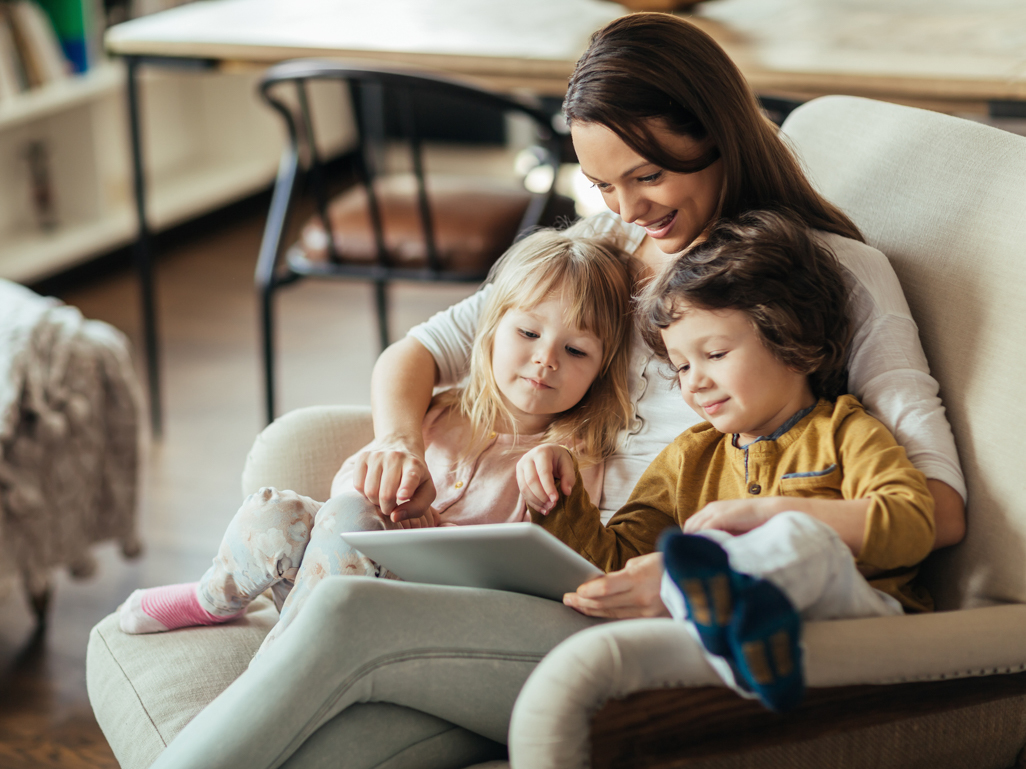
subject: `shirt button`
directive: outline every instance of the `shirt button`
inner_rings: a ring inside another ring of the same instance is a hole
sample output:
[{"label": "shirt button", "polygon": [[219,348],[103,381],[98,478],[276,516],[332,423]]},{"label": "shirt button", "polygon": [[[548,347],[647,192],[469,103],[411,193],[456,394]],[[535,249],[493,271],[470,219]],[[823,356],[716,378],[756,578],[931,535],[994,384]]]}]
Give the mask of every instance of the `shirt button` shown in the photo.
[{"label": "shirt button", "polygon": [[462,487],[463,486],[463,482],[461,481],[457,481],[455,484],[455,488],[458,489]]},{"label": "shirt button", "polygon": [[757,495],[761,493],[761,486],[756,483],[752,483],[748,489],[749,493],[753,495]]}]

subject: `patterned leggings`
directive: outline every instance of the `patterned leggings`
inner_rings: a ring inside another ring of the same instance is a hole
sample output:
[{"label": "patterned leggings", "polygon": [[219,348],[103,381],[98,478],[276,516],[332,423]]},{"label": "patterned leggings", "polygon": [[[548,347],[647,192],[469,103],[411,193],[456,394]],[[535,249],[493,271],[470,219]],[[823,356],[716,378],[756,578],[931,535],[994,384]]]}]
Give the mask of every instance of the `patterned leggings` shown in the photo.
[{"label": "patterned leggings", "polygon": [[395,575],[350,547],[337,535],[346,532],[391,529],[400,527],[380,514],[376,507],[355,491],[336,496],[324,504],[294,492],[266,487],[247,497],[230,523],[212,565],[201,579],[198,592],[200,604],[207,612],[222,616],[239,612],[267,589],[271,589],[280,614],[278,623],[265,638],[258,654],[277,638],[293,620],[315,586],[326,577],[332,575],[370,576],[397,579]]}]

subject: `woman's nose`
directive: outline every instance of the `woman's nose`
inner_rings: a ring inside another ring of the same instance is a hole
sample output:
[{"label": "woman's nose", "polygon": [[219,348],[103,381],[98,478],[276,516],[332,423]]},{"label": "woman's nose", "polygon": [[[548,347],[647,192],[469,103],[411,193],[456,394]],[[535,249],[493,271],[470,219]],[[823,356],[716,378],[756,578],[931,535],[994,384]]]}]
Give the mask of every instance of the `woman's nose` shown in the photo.
[{"label": "woman's nose", "polygon": [[627,223],[632,223],[642,216],[644,209],[644,201],[636,194],[632,191],[618,192],[618,213],[623,221]]}]

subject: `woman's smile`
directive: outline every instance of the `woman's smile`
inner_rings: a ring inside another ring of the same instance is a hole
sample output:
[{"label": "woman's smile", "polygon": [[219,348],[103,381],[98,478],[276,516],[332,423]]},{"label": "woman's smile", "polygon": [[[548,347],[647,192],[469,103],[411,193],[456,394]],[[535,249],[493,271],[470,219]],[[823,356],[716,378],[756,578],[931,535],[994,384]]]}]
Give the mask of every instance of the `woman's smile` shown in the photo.
[{"label": "woman's smile", "polygon": [[[724,182],[723,162],[719,159],[695,174],[671,172],[642,157],[619,136],[603,124],[579,122],[572,125],[571,134],[583,174],[600,190],[607,206],[626,222],[641,226],[663,254],[677,254],[687,248],[707,227],[718,214]],[[704,151],[705,145],[689,137],[674,133],[658,122],[650,121],[649,132],[665,147],[681,159],[696,157]]]}]

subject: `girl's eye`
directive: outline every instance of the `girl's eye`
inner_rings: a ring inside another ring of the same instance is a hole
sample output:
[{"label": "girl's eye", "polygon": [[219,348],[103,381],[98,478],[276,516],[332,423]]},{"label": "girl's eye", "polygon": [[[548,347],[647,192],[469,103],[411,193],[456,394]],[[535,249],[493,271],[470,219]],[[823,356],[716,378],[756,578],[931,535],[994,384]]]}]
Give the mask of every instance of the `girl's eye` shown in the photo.
[{"label": "girl's eye", "polygon": [[526,338],[533,339],[540,337],[537,333],[526,329],[519,329],[521,335]]},{"label": "girl's eye", "polygon": [[686,373],[689,369],[689,364],[680,364],[682,365],[673,368],[676,374],[681,374]]},{"label": "girl's eye", "polygon": [[573,347],[567,346],[566,349],[568,353],[572,356],[579,357],[587,357],[587,353],[583,351]]},{"label": "girl's eye", "polygon": [[710,360],[719,360],[725,357],[726,352],[716,352],[709,355]]}]

